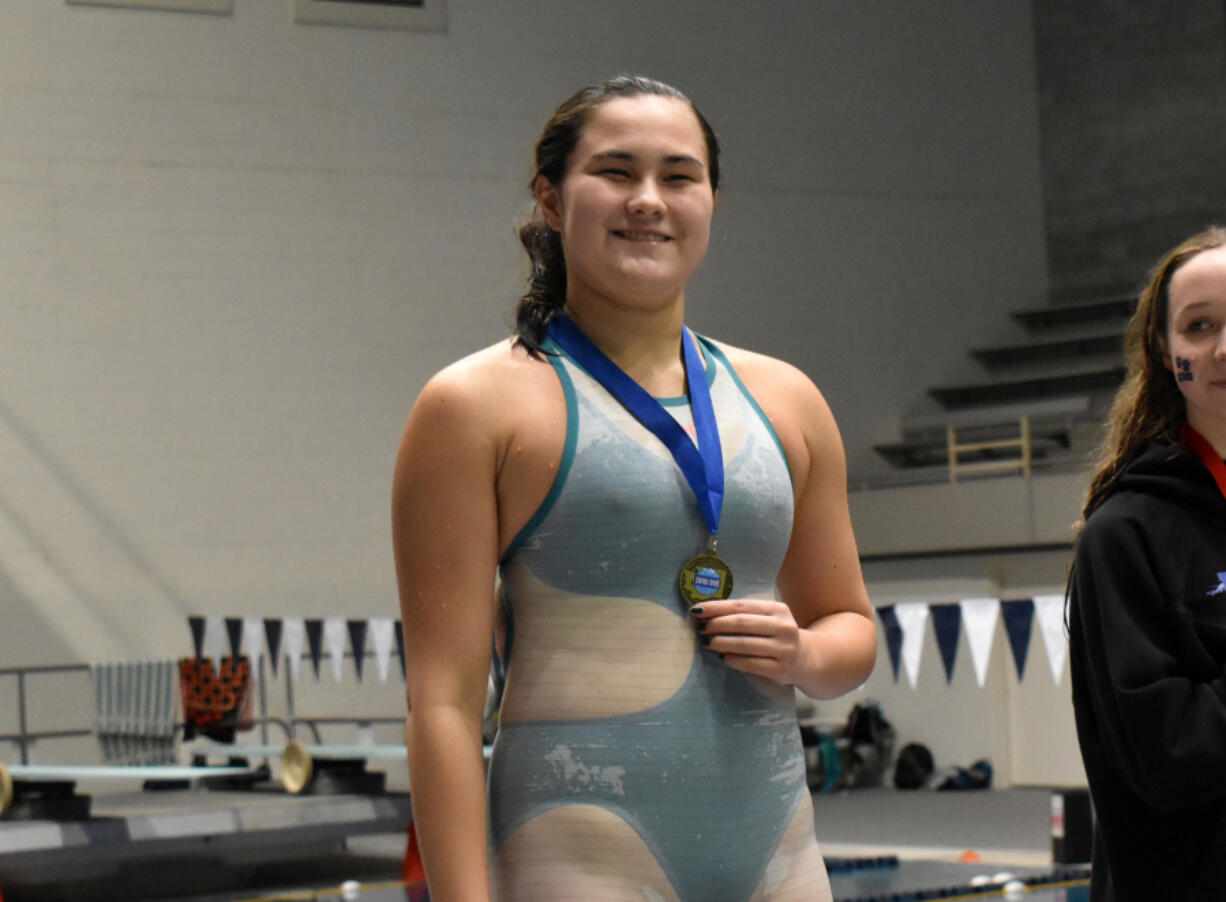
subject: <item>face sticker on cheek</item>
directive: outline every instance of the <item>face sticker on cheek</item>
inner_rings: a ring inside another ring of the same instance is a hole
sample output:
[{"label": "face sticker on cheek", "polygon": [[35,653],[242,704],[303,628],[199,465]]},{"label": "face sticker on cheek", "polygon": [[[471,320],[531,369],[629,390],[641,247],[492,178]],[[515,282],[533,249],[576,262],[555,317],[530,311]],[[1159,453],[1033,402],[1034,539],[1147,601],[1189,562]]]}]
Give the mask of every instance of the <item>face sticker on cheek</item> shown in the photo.
[{"label": "face sticker on cheek", "polygon": [[1188,382],[1193,381],[1193,375],[1191,371],[1191,360],[1176,356],[1175,361],[1177,382]]}]

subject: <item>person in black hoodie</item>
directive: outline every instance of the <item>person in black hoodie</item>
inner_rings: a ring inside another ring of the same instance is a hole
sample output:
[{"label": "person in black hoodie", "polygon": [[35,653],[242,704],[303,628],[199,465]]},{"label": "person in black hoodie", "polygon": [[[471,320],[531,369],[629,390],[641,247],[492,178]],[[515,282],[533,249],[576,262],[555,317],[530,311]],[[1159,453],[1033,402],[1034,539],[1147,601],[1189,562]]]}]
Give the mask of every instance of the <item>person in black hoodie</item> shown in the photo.
[{"label": "person in black hoodie", "polygon": [[1070,666],[1076,727],[1096,817],[1092,870],[1091,902],[1176,902],[1226,899],[1226,464],[1226,229],[1213,227],[1196,234],[1164,256],[1153,269],[1125,335],[1128,375],[1113,404],[1097,470],[1089,489],[1069,583]]}]

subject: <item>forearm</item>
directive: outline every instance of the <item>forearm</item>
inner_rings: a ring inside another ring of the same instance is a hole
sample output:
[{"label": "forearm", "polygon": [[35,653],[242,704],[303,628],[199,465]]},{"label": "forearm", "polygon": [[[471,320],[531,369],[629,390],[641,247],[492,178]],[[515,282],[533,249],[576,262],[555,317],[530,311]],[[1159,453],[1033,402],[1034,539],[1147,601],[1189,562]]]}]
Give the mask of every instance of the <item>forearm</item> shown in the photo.
[{"label": "forearm", "polygon": [[445,902],[490,899],[487,835],[487,813],[480,727],[471,725],[458,709],[442,707],[428,710],[414,709],[408,736],[413,814],[432,901]]},{"label": "forearm", "polygon": [[833,699],[861,685],[871,673],[876,657],[876,632],[874,622],[857,612],[843,611],[821,617],[799,632],[800,649],[797,658],[797,666],[791,682],[807,696],[817,699]]}]

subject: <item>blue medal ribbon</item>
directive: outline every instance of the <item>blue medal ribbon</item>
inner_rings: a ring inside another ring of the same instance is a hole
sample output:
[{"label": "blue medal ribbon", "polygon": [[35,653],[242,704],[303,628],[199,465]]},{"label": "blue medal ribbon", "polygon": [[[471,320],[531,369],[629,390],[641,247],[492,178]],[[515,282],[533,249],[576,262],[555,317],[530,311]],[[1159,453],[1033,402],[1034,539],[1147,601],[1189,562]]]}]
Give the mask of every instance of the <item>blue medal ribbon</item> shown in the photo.
[{"label": "blue medal ribbon", "polygon": [[684,326],[682,340],[689,397],[697,436],[697,446],[662,405],[612,361],[564,314],[560,314],[547,325],[550,337],[603,386],[646,428],[659,438],[668,449],[695,494],[700,512],[713,538],[717,535],[724,494],[724,475],[721,444],[703,364],[692,332]]}]

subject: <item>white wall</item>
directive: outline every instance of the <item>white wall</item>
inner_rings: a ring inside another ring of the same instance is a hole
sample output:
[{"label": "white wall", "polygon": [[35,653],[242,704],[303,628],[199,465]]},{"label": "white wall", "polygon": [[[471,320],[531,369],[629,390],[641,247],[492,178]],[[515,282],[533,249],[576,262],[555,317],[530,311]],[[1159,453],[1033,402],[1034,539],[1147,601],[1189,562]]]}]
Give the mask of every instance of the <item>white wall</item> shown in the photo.
[{"label": "white wall", "polygon": [[1089,472],[1070,472],[1022,477],[987,478],[849,493],[849,501],[860,554],[864,558],[989,549],[1070,544],[1090,477]]},{"label": "white wall", "polygon": [[713,120],[725,145],[726,183],[709,260],[689,294],[696,328],[796,362],[822,386],[844,430],[853,477],[880,471],[869,445],[894,437],[899,416],[923,402],[923,387],[967,374],[966,348],[1006,329],[1006,311],[1041,302],[1045,283],[1029,4],[1023,0],[748,4],[451,0],[445,35],[293,25],[287,0],[236,0],[233,16],[208,16],[67,5],[59,0],[15,0],[0,11],[0,662],[11,665],[182,654],[188,651],[187,614],[392,615],[396,608],[386,513],[391,464],[402,423],[422,382],[443,363],[505,335],[523,271],[512,222],[525,209],[529,148],[549,110],[575,87],[620,71],[642,71],[683,86]]},{"label": "white wall", "polygon": [[[851,493],[850,502],[870,595],[877,606],[901,602],[947,603],[981,597],[1016,600],[1063,593],[1072,553],[1068,546],[1089,477],[1088,471],[1040,476],[978,479],[952,485],[931,485]],[[991,760],[998,785],[1085,785],[1085,776],[1075,735],[1067,659],[1055,675],[1037,620],[1033,625],[1023,679],[1019,680],[1002,620],[995,628],[984,685],[977,684],[966,630],[959,637],[952,678],[947,681],[930,618],[926,626],[918,680],[913,688],[902,666],[894,680],[883,631],[879,631],[878,665],[868,682],[849,698],[821,705],[823,716],[842,717],[856,701],[876,700],[899,732],[899,742],[920,741],[932,750],[940,768],[966,765],[982,757]]]}]

